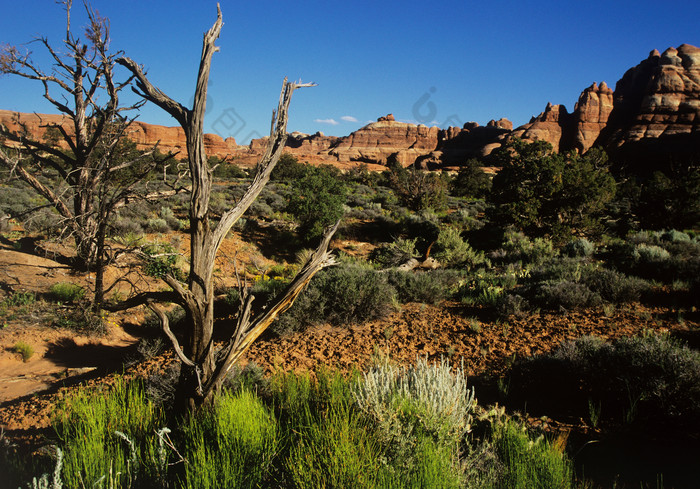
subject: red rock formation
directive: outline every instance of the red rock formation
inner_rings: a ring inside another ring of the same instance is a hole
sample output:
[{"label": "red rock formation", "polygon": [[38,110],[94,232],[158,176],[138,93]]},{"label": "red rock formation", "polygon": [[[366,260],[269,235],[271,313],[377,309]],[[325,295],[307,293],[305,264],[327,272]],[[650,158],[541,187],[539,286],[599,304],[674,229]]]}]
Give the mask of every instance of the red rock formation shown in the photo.
[{"label": "red rock formation", "polygon": [[[169,127],[154,125],[136,121],[128,128],[128,135],[136,144],[137,148],[144,150],[150,149],[158,142],[158,149],[163,153],[171,152],[179,153],[182,157],[186,157],[186,142],[184,131],[179,127]],[[24,125],[35,138],[42,139],[47,126],[60,125],[64,127],[69,134],[73,133],[70,119],[64,116],[59,115],[31,114],[0,110],[0,123],[15,131],[20,130],[20,125]],[[204,134],[206,153],[211,156],[226,157],[237,147],[234,138],[223,140],[220,136],[213,134]]]},{"label": "red rock formation", "polygon": [[627,72],[617,84],[614,97],[615,107],[611,116],[611,131],[605,144],[618,147],[626,143],[647,139],[691,134],[700,131],[700,48],[684,44],[675,49],[671,47],[662,54],[655,50],[651,52],[649,58]]},{"label": "red rock formation", "polygon": [[574,118],[576,126],[574,148],[582,153],[587,151],[594,145],[600,134],[606,125],[610,114],[613,108],[613,91],[609,88],[605,82],[601,82],[600,86],[594,83],[582,92],[576,105],[574,111]]},{"label": "red rock formation", "polygon": [[[594,83],[581,93],[573,112],[569,113],[563,105],[548,104],[546,110],[526,124],[513,130],[511,122],[506,119],[492,120],[485,127],[473,122],[445,129],[398,122],[391,113],[344,137],[326,136],[320,132],[312,135],[291,133],[285,150],[312,164],[330,163],[345,168],[358,164],[385,165],[391,159],[405,166],[415,163],[426,168],[457,167],[469,158],[486,156],[509,136],[548,141],[558,151],[576,150],[583,153],[595,145],[600,145],[613,152],[642,145],[627,156],[629,160],[645,155],[652,159],[667,154],[671,146],[680,148],[680,158],[700,158],[700,48],[685,44],[675,49],[670,47],[662,54],[655,50],[637,66],[628,70],[617,84],[614,93],[604,82]],[[157,140],[161,151],[179,151],[184,157],[186,140],[180,127],[163,127],[137,122],[132,125],[131,136],[140,148],[150,148]],[[216,135],[206,134],[205,143],[208,154],[222,157],[233,156],[239,163],[254,165],[265,148],[267,138],[253,140],[248,146],[237,146],[233,138],[223,139]],[[42,135],[46,124],[66,124],[60,116],[25,114],[0,111],[0,122],[18,130],[15,118],[20,117],[31,133]]]},{"label": "red rock formation", "polygon": [[580,152],[585,152],[593,146],[602,131],[605,127],[613,107],[613,91],[602,81],[599,87],[595,82],[582,92],[573,111],[570,115],[564,106],[548,104],[544,112],[533,118],[530,122],[514,130],[511,136],[531,140],[541,140],[549,142],[556,151],[566,151],[574,149]]},{"label": "red rock formation", "polygon": [[395,158],[402,166],[412,165],[418,157],[428,153],[437,147],[439,128],[394,121],[391,114],[352,133],[349,136],[339,139],[327,153],[341,162],[355,161],[380,164],[385,165],[390,157]]},{"label": "red rock formation", "polygon": [[511,136],[533,141],[538,140],[549,142],[554,147],[555,151],[561,151],[564,139],[565,128],[570,116],[564,105],[553,105],[549,102],[544,111],[536,117],[532,118],[530,122],[516,129],[512,132]]}]

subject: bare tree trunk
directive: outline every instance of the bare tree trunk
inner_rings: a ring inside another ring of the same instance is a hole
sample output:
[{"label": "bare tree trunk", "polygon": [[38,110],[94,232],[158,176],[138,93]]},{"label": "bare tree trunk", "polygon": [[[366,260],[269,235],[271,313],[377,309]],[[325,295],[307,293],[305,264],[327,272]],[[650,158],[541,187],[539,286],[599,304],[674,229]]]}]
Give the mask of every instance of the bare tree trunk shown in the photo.
[{"label": "bare tree trunk", "polygon": [[215,44],[222,26],[221,11],[217,4],[217,20],[204,37],[201,59],[192,109],[188,109],[171,99],[149,82],[141,68],[129,58],[121,58],[117,61],[131,71],[142,96],[170,113],[182,126],[186,136],[192,187],[190,206],[190,269],[186,288],[171,275],[163,278],[180,297],[180,303],[186,312],[186,331],[182,347],[170,331],[166,316],[153,307],[161,319],[163,328],[170,338],[183,364],[177,392],[178,406],[191,411],[210,402],[231,366],[277,315],[290,306],[299,293],[318,270],[333,263],[327,251],[331,236],[337,227],[330,229],[316,252],[301,274],[263,316],[250,322],[250,296],[242,303],[237,331],[224,349],[225,353],[215,354],[213,341],[214,305],[213,271],[215,259],[222,241],[235,223],[257,197],[267,182],[282,152],[287,136],[286,131],[288,108],[295,88],[314,85],[284,81],[277,110],[273,114],[271,131],[267,148],[260,161],[253,181],[237,205],[223,214],[214,230],[211,226],[209,208],[212,180],[203,142],[203,118],[205,113],[207,88],[212,56],[218,49]]}]

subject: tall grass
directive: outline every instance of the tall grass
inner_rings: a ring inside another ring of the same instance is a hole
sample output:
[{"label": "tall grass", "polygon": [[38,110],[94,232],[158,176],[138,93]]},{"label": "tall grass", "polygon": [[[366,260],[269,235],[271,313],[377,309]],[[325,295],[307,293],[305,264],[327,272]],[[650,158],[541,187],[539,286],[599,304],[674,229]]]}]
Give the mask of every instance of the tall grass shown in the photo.
[{"label": "tall grass", "polygon": [[[243,384],[234,390],[224,390],[213,405],[185,418],[165,419],[164,410],[147,399],[140,382],[117,380],[109,390],[81,389],[65,399],[52,420],[63,457],[53,471],[54,476],[34,479],[45,487],[86,488],[230,488],[278,487],[283,488],[456,488],[481,489],[521,487],[570,488],[572,470],[566,457],[543,440],[535,440],[520,426],[500,419],[478,439],[468,434],[476,402],[462,370],[443,362],[432,364],[420,359],[415,366],[399,368],[384,360],[366,374],[346,378],[337,373],[276,373],[261,395]],[[173,430],[172,439],[166,426],[168,422]]]},{"label": "tall grass", "polygon": [[573,471],[570,463],[562,452],[556,449],[553,445],[543,438],[532,439],[528,434],[525,426],[512,421],[495,424],[493,443],[503,467],[499,481],[496,487],[506,489],[526,489],[541,488],[564,489],[572,487],[573,481]]},{"label": "tall grass", "polygon": [[159,471],[155,468],[159,463],[148,454],[154,454],[155,437],[151,435],[164,421],[160,413],[146,397],[140,384],[118,379],[109,391],[104,392],[82,389],[74,393],[60,405],[53,419],[53,426],[64,450],[63,467],[63,481],[67,487],[90,487],[104,485],[111,488],[133,487],[142,475],[145,479]]},{"label": "tall grass", "polygon": [[184,429],[182,438],[185,445],[183,455],[188,462],[185,466],[185,473],[180,487],[191,488],[211,488],[222,487],[249,488],[260,487],[269,477],[271,464],[275,456],[279,442],[277,422],[270,410],[264,406],[259,398],[250,391],[244,389],[238,393],[224,392],[217,401],[214,407],[197,416],[190,417]]}]

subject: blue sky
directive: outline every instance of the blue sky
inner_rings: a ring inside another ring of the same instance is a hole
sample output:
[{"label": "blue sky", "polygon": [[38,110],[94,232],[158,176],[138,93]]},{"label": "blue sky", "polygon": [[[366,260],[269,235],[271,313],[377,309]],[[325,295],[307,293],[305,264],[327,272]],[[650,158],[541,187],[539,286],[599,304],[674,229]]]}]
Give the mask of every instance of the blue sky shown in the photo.
[{"label": "blue sky", "polygon": [[[700,46],[700,1],[673,1],[673,8],[652,1],[492,1],[484,2],[444,0],[436,3],[409,1],[222,1],[224,24],[212,66],[206,131],[235,137],[239,144],[267,133],[283,77],[318,83],[317,87],[295,92],[288,130],[343,136],[389,112],[399,120],[444,126],[473,121],[483,124],[505,116],[519,126],[543,110],[547,102],[565,104],[570,111],[582,90],[594,82],[606,81],[612,87],[625,71],[648,56],[649,51],[687,43]],[[202,35],[216,19],[216,2],[173,0],[93,0],[92,6],[111,20],[112,49],[120,49],[148,70],[150,80],[175,99],[187,105],[191,99],[200,56]],[[65,30],[65,14],[53,0],[1,1],[0,42],[21,45],[42,34],[58,46]],[[41,98],[41,87],[30,81],[0,76],[0,109],[51,113],[51,107]],[[177,123],[157,107],[145,106],[140,121],[171,126]],[[75,0],[72,22],[75,32],[86,21],[81,1]],[[48,67],[48,60],[38,45],[28,45],[39,62]]]}]

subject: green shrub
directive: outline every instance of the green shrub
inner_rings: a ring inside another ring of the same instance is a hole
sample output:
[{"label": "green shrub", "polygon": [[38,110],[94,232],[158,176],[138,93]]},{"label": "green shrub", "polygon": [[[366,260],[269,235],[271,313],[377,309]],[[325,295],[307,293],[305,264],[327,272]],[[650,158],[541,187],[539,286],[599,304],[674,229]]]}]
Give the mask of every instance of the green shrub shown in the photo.
[{"label": "green shrub", "polygon": [[600,219],[608,202],[614,198],[617,183],[607,169],[607,156],[601,150],[591,149],[585,155],[557,153],[546,141],[528,142],[514,138],[490,154],[491,164],[502,168],[493,179],[489,200],[494,205],[489,212],[491,221],[500,225],[511,224],[534,235],[549,235],[558,241],[566,240],[572,229],[589,233],[600,232]]},{"label": "green shrub", "polygon": [[418,254],[416,250],[416,238],[412,239],[397,238],[390,243],[381,246],[375,249],[372,258],[377,264],[384,268],[397,267],[406,263],[412,258],[416,258]]},{"label": "green shrub", "polygon": [[429,364],[427,359],[419,359],[414,366],[403,368],[395,366],[384,360],[367,372],[358,384],[354,395],[357,405],[375,424],[381,438],[388,448],[393,451],[395,457],[406,457],[417,436],[424,434],[432,438],[436,443],[449,446],[456,450],[461,439],[470,429],[473,409],[477,406],[473,389],[468,388],[465,374],[462,368],[452,369],[447,361],[443,359],[440,363]]},{"label": "green shrub", "polygon": [[505,253],[505,261],[508,263],[522,262],[523,265],[528,264],[538,265],[551,258],[556,255],[552,242],[544,238],[535,238],[533,241],[521,232],[509,231],[505,234],[502,248]]},{"label": "green shrub", "polygon": [[66,487],[94,487],[107,482],[110,488],[132,487],[136,480],[145,487],[162,485],[160,479],[165,469],[159,459],[155,431],[163,426],[163,420],[154,405],[145,398],[143,389],[139,383],[128,383],[124,380],[118,379],[107,393],[97,393],[84,388],[74,391],[60,403],[52,419],[52,424],[64,451],[62,479]]},{"label": "green shrub", "polygon": [[294,215],[299,224],[299,232],[308,242],[321,237],[325,228],[339,220],[344,214],[343,206],[347,190],[342,180],[328,167],[309,167],[300,179],[296,181],[288,204],[287,211]]},{"label": "green shrub", "polygon": [[293,331],[301,331],[310,325],[328,322],[335,325],[344,325],[361,323],[384,316],[391,311],[396,290],[388,283],[386,274],[355,265],[343,265],[321,271],[312,280],[305,290],[297,299],[292,307],[273,324],[272,330],[279,334],[283,334]]},{"label": "green shrub", "polygon": [[17,353],[19,353],[22,357],[23,362],[28,362],[33,355],[34,351],[33,347],[27,343],[23,341],[19,341],[14,345],[12,349]]},{"label": "green shrub", "polygon": [[277,163],[271,174],[271,180],[276,181],[280,180],[287,181],[297,180],[302,178],[309,166],[299,162],[296,156],[289,153],[283,153]]},{"label": "green shrub", "polygon": [[221,180],[227,180],[247,178],[248,174],[234,162],[230,161],[214,161],[211,157],[209,162],[210,166],[217,165],[213,172],[213,178]]},{"label": "green shrub", "polygon": [[455,462],[458,458],[460,440],[470,430],[471,416],[476,403],[473,389],[468,389],[464,372],[459,368],[452,370],[446,360],[431,365],[424,359],[419,359],[414,367],[399,368],[384,360],[374,367],[358,382],[354,395],[358,407],[370,421],[383,448],[382,465],[391,469],[393,482],[387,487],[462,487],[462,468]]},{"label": "green shrub", "polygon": [[467,242],[463,240],[458,229],[451,227],[444,227],[440,229],[438,237],[434,245],[432,256],[442,265],[446,267],[452,267],[465,266],[467,270],[471,270],[481,266],[487,267],[490,266],[489,260],[485,258],[484,253],[475,251]]},{"label": "green shrub", "polygon": [[509,290],[515,287],[518,282],[518,278],[516,274],[512,272],[497,274],[493,272],[483,272],[481,271],[469,279],[461,282],[456,295],[464,304],[473,305],[478,304],[490,307],[496,307],[502,296]]},{"label": "green shrub", "polygon": [[518,294],[505,293],[507,294],[500,295],[495,305],[496,311],[500,317],[506,319],[510,317],[521,318],[525,317],[529,312],[531,307],[528,301]]},{"label": "green shrub", "polygon": [[113,235],[118,236],[125,236],[130,234],[135,235],[141,235],[144,233],[144,229],[139,222],[131,218],[123,217],[119,216],[111,224],[111,230]]},{"label": "green shrub", "polygon": [[14,292],[11,296],[7,297],[2,301],[2,305],[7,306],[5,307],[32,305],[36,300],[36,296],[34,292],[27,291],[25,292]]},{"label": "green shrub", "polygon": [[660,246],[653,245],[640,244],[634,247],[633,256],[634,259],[640,267],[648,267],[661,266],[670,259],[670,253]]},{"label": "green shrub", "polygon": [[682,231],[678,231],[674,229],[662,232],[659,238],[664,241],[674,242],[690,242],[691,240],[690,236]]},{"label": "green shrub", "polygon": [[603,300],[616,304],[635,302],[639,301],[643,294],[650,289],[649,283],[642,279],[635,277],[629,277],[617,271],[603,268],[587,268],[582,271],[581,280],[590,290],[600,295]]},{"label": "green shrub", "polygon": [[179,255],[176,249],[171,245],[166,243],[154,242],[143,246],[142,250],[145,255],[144,273],[155,278],[161,278],[167,274],[171,274],[180,281],[184,281],[185,277],[183,272],[177,265]]},{"label": "green shrub", "polygon": [[463,166],[461,166],[457,175],[451,183],[451,194],[457,196],[477,198],[481,198],[486,196],[491,188],[491,178],[482,169],[481,164],[478,160],[471,158],[465,162]]},{"label": "green shrub", "polygon": [[170,227],[165,219],[159,218],[151,218],[146,221],[145,226],[147,232],[152,233],[166,233],[170,231]]},{"label": "green shrub", "polygon": [[395,162],[388,165],[389,169],[385,173],[389,183],[402,205],[414,211],[430,210],[437,211],[443,210],[446,206],[447,194],[447,181],[443,176],[436,172],[425,171],[414,168],[407,169]]},{"label": "green shrub", "polygon": [[29,232],[45,233],[50,236],[58,236],[65,228],[63,221],[63,219],[53,207],[44,207],[33,213],[24,221],[24,229]]},{"label": "green shrub", "polygon": [[160,218],[166,222],[168,228],[174,230],[181,230],[181,224],[180,220],[176,217],[174,213],[170,207],[161,207],[160,214]]},{"label": "green shrub", "polygon": [[586,285],[579,283],[565,280],[551,284],[544,284],[540,285],[536,293],[539,301],[545,306],[554,309],[563,308],[568,310],[599,306],[601,302],[600,296],[589,289]]},{"label": "green shrub", "polygon": [[86,291],[82,286],[73,283],[65,282],[60,282],[52,285],[50,288],[50,292],[54,299],[63,302],[75,302],[84,298]]}]

